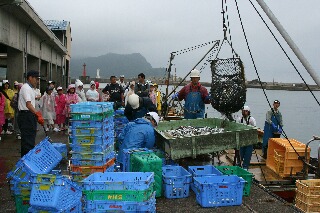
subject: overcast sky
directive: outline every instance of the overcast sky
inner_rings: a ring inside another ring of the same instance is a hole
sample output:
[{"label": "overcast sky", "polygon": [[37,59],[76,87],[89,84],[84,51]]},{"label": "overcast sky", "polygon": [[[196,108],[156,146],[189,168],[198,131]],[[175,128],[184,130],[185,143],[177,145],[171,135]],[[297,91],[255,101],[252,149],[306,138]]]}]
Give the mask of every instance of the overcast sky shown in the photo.
[{"label": "overcast sky", "polygon": [[[57,0],[53,1],[45,0],[27,0],[42,19],[66,20],[70,21],[72,29],[72,57],[98,56],[108,53],[128,54],[133,53],[141,53],[154,68],[161,67],[167,67],[169,58],[171,52],[194,46],[223,38],[221,7],[221,0],[104,0]],[[303,82],[299,77],[254,10],[248,0],[238,0],[240,13],[258,72],[262,81],[295,82]],[[320,62],[319,58],[320,40],[320,0],[267,0],[265,1],[313,67],[320,77]],[[241,28],[234,1],[228,1],[228,13],[233,46],[244,62],[247,80],[257,79],[257,76],[253,67]],[[176,56],[173,62],[179,76],[184,77],[212,46],[208,45],[197,50]],[[290,56],[308,83],[315,84],[307,72],[297,60],[293,53],[289,51]],[[211,72],[208,65],[201,75],[201,81],[210,82]],[[231,52],[228,46],[224,45],[219,58],[232,57]],[[287,51],[289,49],[272,25],[267,21]],[[258,4],[253,0],[254,4],[261,10]],[[204,62],[196,68],[201,69]],[[102,73],[104,68],[100,68]]]}]

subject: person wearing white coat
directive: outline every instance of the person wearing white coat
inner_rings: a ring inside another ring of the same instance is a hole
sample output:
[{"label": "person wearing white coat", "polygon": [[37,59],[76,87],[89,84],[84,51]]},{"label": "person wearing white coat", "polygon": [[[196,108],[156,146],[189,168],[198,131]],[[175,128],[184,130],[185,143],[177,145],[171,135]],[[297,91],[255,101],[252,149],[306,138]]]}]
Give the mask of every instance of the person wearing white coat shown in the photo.
[{"label": "person wearing white coat", "polygon": [[94,81],[91,81],[90,84],[90,88],[86,93],[86,95],[87,101],[96,102],[100,101],[99,100],[99,94],[96,90],[96,86]]},{"label": "person wearing white coat", "polygon": [[80,97],[81,101],[81,102],[85,102],[87,101],[85,93],[83,87],[83,83],[78,79],[76,79],[75,84],[76,90],[76,94]]}]

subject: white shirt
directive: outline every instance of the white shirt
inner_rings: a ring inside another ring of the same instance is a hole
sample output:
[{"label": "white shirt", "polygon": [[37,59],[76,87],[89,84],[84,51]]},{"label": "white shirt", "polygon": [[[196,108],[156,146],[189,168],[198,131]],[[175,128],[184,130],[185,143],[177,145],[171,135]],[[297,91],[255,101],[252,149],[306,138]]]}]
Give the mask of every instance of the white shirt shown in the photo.
[{"label": "white shirt", "polygon": [[25,83],[21,88],[19,94],[18,105],[18,109],[21,110],[29,110],[26,106],[26,102],[30,101],[33,107],[35,107],[35,95],[36,97],[35,90],[33,88],[32,89],[28,83]]},{"label": "white shirt", "polygon": [[89,89],[86,93],[86,97],[88,101],[99,101],[99,93],[94,89],[95,90]]},{"label": "white shirt", "polygon": [[[242,123],[247,125],[256,126],[256,121],[253,117],[249,116],[247,117],[247,119],[241,116],[242,117],[238,117],[238,123]],[[247,120],[248,119],[249,118],[249,120]]]}]

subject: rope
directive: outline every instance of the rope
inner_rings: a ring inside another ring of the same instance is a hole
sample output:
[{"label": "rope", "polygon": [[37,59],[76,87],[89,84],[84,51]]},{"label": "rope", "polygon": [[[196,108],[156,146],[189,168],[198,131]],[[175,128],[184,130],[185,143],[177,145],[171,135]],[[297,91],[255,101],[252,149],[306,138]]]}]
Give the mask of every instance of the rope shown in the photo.
[{"label": "rope", "polygon": [[[270,108],[272,108],[269,100],[266,94],[265,89],[264,89],[258,72],[254,61],[253,57],[248,41],[244,28],[240,13],[237,0],[235,0],[236,5],[238,14],[242,29],[245,39],[248,50],[254,67],[256,73],[260,84],[263,91],[265,97],[267,101]],[[298,155],[298,159],[299,159],[304,162],[300,157],[299,153],[296,150],[288,138],[284,130],[283,131],[283,135],[288,141],[291,146],[294,150],[297,155]],[[272,112],[276,119],[277,119],[273,111]],[[251,1],[252,0],[249,0],[251,3],[253,5]],[[261,18],[262,18],[260,14],[259,14]],[[277,122],[279,123],[278,119]],[[254,8],[256,9],[255,6]],[[256,11],[258,12],[257,9]],[[268,29],[270,29],[269,27]]]},{"label": "rope", "polygon": [[306,82],[297,68],[294,64],[290,57],[289,57],[287,53],[284,49],[282,45],[281,45],[279,41],[271,30],[267,23],[266,22],[258,11],[256,7],[254,5],[251,0],[249,0],[251,4],[261,19],[268,29],[270,33],[271,33],[273,37],[276,41],[280,47],[282,51],[283,51],[287,58],[290,62],[291,64],[294,68],[304,83],[312,95],[313,97],[316,101],[319,106],[320,106],[320,104],[319,102],[310,88]]}]

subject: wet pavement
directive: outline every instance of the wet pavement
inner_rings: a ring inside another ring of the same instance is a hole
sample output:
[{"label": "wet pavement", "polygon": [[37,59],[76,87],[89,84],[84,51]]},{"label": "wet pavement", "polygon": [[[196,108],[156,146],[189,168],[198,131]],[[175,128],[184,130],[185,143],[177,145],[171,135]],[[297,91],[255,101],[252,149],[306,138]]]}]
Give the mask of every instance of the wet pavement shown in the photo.
[{"label": "wet pavement", "polygon": [[[268,193],[262,188],[255,184],[253,184],[251,190],[250,196],[243,198],[243,204],[240,206],[234,206],[214,208],[202,208],[196,201],[195,195],[190,189],[190,195],[188,198],[176,199],[157,198],[156,202],[157,212],[200,212],[240,212],[244,213],[249,212],[256,212],[271,213],[280,212],[285,213],[294,212],[298,212],[292,205],[281,200]],[[13,168],[15,164],[20,158],[20,140],[16,140],[14,135],[2,135],[0,145],[0,212],[15,212],[14,198],[10,195],[9,185],[6,179],[6,174]],[[67,144],[68,138],[66,130],[65,132],[48,132],[48,135],[53,142],[59,142]],[[46,137],[45,133],[41,127],[37,134],[36,143],[38,143]]]}]

